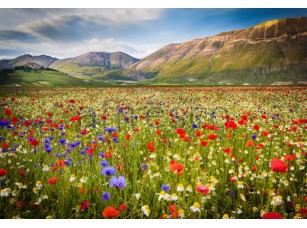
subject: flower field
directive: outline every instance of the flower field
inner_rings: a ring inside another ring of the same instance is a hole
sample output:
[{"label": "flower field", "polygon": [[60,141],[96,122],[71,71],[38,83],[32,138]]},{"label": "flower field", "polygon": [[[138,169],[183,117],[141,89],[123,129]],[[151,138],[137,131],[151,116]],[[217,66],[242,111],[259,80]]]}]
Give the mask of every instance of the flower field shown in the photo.
[{"label": "flower field", "polygon": [[307,139],[307,87],[131,87],[127,88],[105,88],[1,89],[0,130],[0,218],[50,218],[61,219],[96,218],[145,219],[166,218],[179,219],[190,218],[194,219],[225,218],[247,219],[254,218],[307,218],[307,177],[306,173]]}]

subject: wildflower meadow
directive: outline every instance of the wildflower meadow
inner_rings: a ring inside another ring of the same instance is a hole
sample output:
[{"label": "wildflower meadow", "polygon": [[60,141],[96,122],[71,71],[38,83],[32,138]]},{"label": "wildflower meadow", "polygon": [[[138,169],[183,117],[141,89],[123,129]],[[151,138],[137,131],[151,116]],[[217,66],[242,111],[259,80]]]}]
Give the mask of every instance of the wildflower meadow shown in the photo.
[{"label": "wildflower meadow", "polygon": [[306,166],[307,144],[307,87],[251,87],[146,87],[80,88],[1,88],[0,133],[0,218],[7,219],[16,218],[93,219],[113,218],[124,219],[223,219],[231,218],[240,219],[282,218],[286,219],[307,218],[307,183]]}]

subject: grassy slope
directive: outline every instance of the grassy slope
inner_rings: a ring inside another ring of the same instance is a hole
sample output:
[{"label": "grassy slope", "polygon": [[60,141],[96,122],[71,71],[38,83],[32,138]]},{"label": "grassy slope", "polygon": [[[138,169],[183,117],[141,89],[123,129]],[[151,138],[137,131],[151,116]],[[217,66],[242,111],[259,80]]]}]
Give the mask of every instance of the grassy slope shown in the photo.
[{"label": "grassy slope", "polygon": [[84,80],[78,78],[72,77],[62,73],[56,71],[42,70],[38,70],[29,72],[20,71],[16,71],[13,73],[9,73],[6,81],[2,76],[0,80],[0,85],[10,86],[10,85],[31,86],[35,85],[38,86],[91,86],[95,85],[93,82]]}]

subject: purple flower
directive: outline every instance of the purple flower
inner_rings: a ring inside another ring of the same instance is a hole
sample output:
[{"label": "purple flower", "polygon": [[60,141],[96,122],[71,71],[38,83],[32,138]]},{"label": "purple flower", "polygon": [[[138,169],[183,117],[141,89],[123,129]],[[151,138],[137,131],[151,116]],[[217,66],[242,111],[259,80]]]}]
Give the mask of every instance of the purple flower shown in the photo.
[{"label": "purple flower", "polygon": [[113,166],[107,166],[109,167],[104,167],[101,171],[101,172],[104,176],[108,176],[113,175],[115,174],[116,170]]},{"label": "purple flower", "polygon": [[46,152],[49,153],[53,150],[52,149],[51,147],[46,147]]},{"label": "purple flower", "polygon": [[147,164],[143,163],[142,166],[142,170],[147,170]]},{"label": "purple flower", "polygon": [[116,177],[117,176],[112,176],[110,180],[110,187],[115,187],[117,189],[122,189],[126,187],[127,185],[126,181],[124,176],[120,176]]},{"label": "purple flower", "polygon": [[168,185],[162,184],[161,189],[165,191],[169,191],[171,187]]},{"label": "purple flower", "polygon": [[192,128],[194,129],[198,127],[196,124],[192,124]]},{"label": "purple flower", "polygon": [[104,160],[100,162],[100,165],[104,167],[106,167],[108,164],[109,163],[105,160]]},{"label": "purple flower", "polygon": [[104,192],[101,197],[103,201],[106,201],[110,199],[111,194],[108,192]]},{"label": "purple flower", "polygon": [[65,138],[61,138],[59,141],[59,143],[63,144],[67,141],[66,140]]}]

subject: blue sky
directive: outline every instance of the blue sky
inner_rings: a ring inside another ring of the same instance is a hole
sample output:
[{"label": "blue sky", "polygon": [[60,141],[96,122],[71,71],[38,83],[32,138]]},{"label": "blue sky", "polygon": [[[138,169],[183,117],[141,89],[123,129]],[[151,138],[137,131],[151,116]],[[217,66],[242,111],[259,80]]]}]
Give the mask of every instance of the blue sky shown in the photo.
[{"label": "blue sky", "polygon": [[232,9],[188,8],[190,9],[181,8],[161,9],[157,8],[137,9],[112,8],[108,9],[46,9],[0,9],[0,59],[9,59],[27,53],[34,55],[44,54],[59,58],[73,57],[91,51],[101,51],[110,52],[121,51],[138,58],[142,58],[146,56],[167,44],[183,42],[188,40],[210,36],[226,31],[248,28],[264,21],[288,17],[307,17],[307,9],[301,8],[263,9],[265,8]]}]

